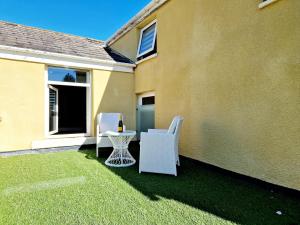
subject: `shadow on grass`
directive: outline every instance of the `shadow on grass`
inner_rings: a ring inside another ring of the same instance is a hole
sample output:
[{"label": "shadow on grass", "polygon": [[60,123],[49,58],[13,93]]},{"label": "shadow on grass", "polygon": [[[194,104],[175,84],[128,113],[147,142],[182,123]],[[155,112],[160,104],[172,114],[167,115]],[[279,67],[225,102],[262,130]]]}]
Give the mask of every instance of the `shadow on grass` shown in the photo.
[{"label": "shadow on grass", "polygon": [[[215,215],[229,221],[245,225],[264,224],[281,224],[285,225],[300,224],[300,196],[299,192],[287,190],[276,186],[259,181],[206,165],[196,161],[186,158],[181,158],[181,165],[178,169],[178,177],[166,175],[144,173],[138,174],[138,163],[133,166],[125,168],[119,168],[107,167],[112,171],[126,181],[130,185],[153,201],[158,201],[160,197],[174,200]],[[111,148],[100,150],[98,159],[97,160],[94,149],[79,151],[91,160],[96,160],[105,165],[104,162],[108,157],[112,150]],[[138,161],[139,147],[137,143],[130,144],[130,151],[134,157]],[[277,211],[283,212],[278,216]]]}]

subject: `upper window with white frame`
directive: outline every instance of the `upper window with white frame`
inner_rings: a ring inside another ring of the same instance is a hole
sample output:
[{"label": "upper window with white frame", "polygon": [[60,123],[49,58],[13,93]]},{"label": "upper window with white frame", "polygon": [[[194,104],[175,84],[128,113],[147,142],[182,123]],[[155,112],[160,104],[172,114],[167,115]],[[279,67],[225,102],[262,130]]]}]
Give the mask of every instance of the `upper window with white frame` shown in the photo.
[{"label": "upper window with white frame", "polygon": [[137,60],[140,60],[151,55],[156,53],[157,52],[156,43],[157,25],[157,21],[155,20],[153,21],[142,29],[141,28],[140,35],[138,50],[137,55]]},{"label": "upper window with white frame", "polygon": [[273,3],[277,2],[279,0],[261,0],[261,3],[259,4],[259,8],[261,8],[261,9],[267,6],[272,4]]},{"label": "upper window with white frame", "polygon": [[78,70],[66,68],[54,67],[48,67],[48,79],[49,81],[62,82],[82,83],[87,83],[87,72],[85,71]]}]

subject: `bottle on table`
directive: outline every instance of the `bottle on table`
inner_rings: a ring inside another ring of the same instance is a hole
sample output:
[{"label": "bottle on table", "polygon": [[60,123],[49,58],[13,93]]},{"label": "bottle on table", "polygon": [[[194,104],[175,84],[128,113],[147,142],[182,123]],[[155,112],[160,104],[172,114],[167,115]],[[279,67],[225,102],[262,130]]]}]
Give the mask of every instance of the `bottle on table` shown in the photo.
[{"label": "bottle on table", "polygon": [[122,116],[121,113],[119,117],[118,128],[118,132],[123,132],[123,125]]}]

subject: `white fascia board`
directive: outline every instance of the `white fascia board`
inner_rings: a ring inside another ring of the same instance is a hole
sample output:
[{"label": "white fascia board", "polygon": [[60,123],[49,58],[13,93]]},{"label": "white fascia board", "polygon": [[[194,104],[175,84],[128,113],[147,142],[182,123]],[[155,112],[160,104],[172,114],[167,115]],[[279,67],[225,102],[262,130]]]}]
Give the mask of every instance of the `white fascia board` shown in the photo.
[{"label": "white fascia board", "polygon": [[145,18],[155,11],[161,6],[169,0],[153,0],[147,5],[131,19],[123,26],[118,30],[105,42],[105,46],[111,45],[121,37],[132,29],[138,24],[142,22]]},{"label": "white fascia board", "polygon": [[8,46],[0,45],[0,58],[9,59],[42,63],[49,65],[55,65],[59,66],[79,68],[86,69],[95,69],[111,71],[117,71],[124,72],[133,73],[133,68],[137,65],[128,63],[122,63],[106,60],[97,59],[85,57],[76,56],[57,53],[53,53],[49,52],[30,49],[21,48]]}]

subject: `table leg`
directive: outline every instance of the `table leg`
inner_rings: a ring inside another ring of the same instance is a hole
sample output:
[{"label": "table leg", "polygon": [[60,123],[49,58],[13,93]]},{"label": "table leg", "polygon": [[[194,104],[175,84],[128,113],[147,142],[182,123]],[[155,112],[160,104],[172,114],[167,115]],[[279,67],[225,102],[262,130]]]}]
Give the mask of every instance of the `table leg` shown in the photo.
[{"label": "table leg", "polygon": [[109,157],[105,162],[106,165],[114,167],[125,167],[133,165],[136,161],[132,156],[129,151],[128,148],[129,143],[132,138],[125,137],[127,138],[116,136],[117,137],[112,136],[114,137],[109,137],[112,142],[114,150],[113,151]]}]

